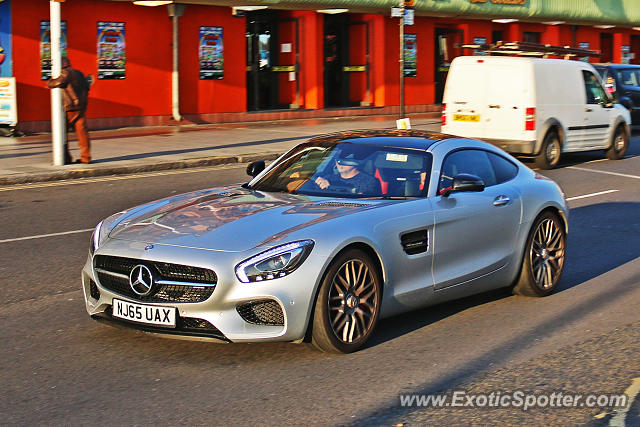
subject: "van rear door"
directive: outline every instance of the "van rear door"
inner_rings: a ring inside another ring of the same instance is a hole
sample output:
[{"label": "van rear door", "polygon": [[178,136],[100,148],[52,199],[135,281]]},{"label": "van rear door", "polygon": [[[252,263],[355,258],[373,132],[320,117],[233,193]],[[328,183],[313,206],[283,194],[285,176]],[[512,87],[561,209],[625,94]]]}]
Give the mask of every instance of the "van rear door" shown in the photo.
[{"label": "van rear door", "polygon": [[506,63],[499,61],[491,67],[486,80],[487,84],[485,123],[485,135],[486,139],[507,140],[526,140],[525,132],[525,122],[526,108],[535,107],[532,90],[531,72],[527,62],[513,61]]},{"label": "van rear door", "polygon": [[460,57],[454,59],[448,75],[443,99],[447,109],[447,124],[441,129],[445,132],[460,136],[482,138],[484,134],[487,87],[484,83],[487,78],[488,68],[475,61],[471,61],[472,57]]}]

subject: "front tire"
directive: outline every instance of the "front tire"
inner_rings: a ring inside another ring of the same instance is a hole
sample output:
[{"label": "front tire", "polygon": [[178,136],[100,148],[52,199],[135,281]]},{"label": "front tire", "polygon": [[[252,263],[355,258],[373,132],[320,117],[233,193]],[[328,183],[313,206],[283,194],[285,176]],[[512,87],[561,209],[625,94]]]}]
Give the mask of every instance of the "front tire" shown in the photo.
[{"label": "front tire", "polygon": [[606,152],[606,158],[613,160],[618,160],[622,158],[625,154],[629,144],[629,139],[627,134],[623,126],[618,126],[615,130],[611,145]]},{"label": "front tire", "polygon": [[312,330],[312,344],[317,348],[325,352],[344,353],[349,353],[357,350],[364,345],[372,334],[378,319],[380,310],[382,293],[382,283],[374,263],[368,255],[361,250],[353,249],[345,252],[337,257],[330,265],[321,284],[315,305]]},{"label": "front tire", "polygon": [[550,131],[545,136],[542,145],[540,153],[536,156],[535,161],[536,166],[545,170],[554,168],[559,164],[561,153],[561,146],[559,137],[556,131]]},{"label": "front tire", "polygon": [[522,266],[519,278],[513,289],[514,294],[536,297],[540,297],[548,295],[554,291],[562,275],[565,257],[566,235],[564,227],[558,216],[550,212],[546,212],[537,218],[531,230],[526,242]]}]

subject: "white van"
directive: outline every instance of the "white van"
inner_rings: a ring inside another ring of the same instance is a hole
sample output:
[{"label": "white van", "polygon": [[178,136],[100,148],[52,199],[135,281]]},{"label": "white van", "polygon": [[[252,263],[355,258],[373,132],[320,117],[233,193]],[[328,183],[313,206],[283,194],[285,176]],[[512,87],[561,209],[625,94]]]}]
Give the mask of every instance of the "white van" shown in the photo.
[{"label": "white van", "polygon": [[444,93],[442,119],[442,132],[455,135],[482,139],[517,155],[535,157],[536,166],[549,170],[559,163],[560,153],[604,149],[608,158],[618,159],[624,156],[630,140],[630,114],[622,105],[615,104],[604,89],[598,73],[590,64],[581,61],[504,56],[462,56],[454,59],[449,70]]}]

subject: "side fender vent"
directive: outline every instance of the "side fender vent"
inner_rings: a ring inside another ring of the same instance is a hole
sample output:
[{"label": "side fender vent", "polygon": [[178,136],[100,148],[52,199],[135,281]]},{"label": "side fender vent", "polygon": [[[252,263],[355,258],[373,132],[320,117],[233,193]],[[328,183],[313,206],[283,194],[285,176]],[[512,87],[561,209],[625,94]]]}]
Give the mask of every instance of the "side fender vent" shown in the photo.
[{"label": "side fender vent", "polygon": [[428,250],[428,230],[426,229],[405,233],[400,236],[402,246],[405,252],[410,255],[413,255],[425,252]]}]

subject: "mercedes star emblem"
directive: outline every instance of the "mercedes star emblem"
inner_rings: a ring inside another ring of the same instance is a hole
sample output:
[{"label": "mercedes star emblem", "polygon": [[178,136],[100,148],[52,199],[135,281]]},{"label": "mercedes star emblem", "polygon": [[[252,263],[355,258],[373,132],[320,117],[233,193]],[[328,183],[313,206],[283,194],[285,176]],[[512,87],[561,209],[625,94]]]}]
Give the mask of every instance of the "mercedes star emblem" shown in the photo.
[{"label": "mercedes star emblem", "polygon": [[149,268],[141,264],[134,267],[131,271],[129,278],[129,283],[131,288],[137,295],[141,296],[145,296],[150,294],[152,290],[154,282],[153,276]]}]

